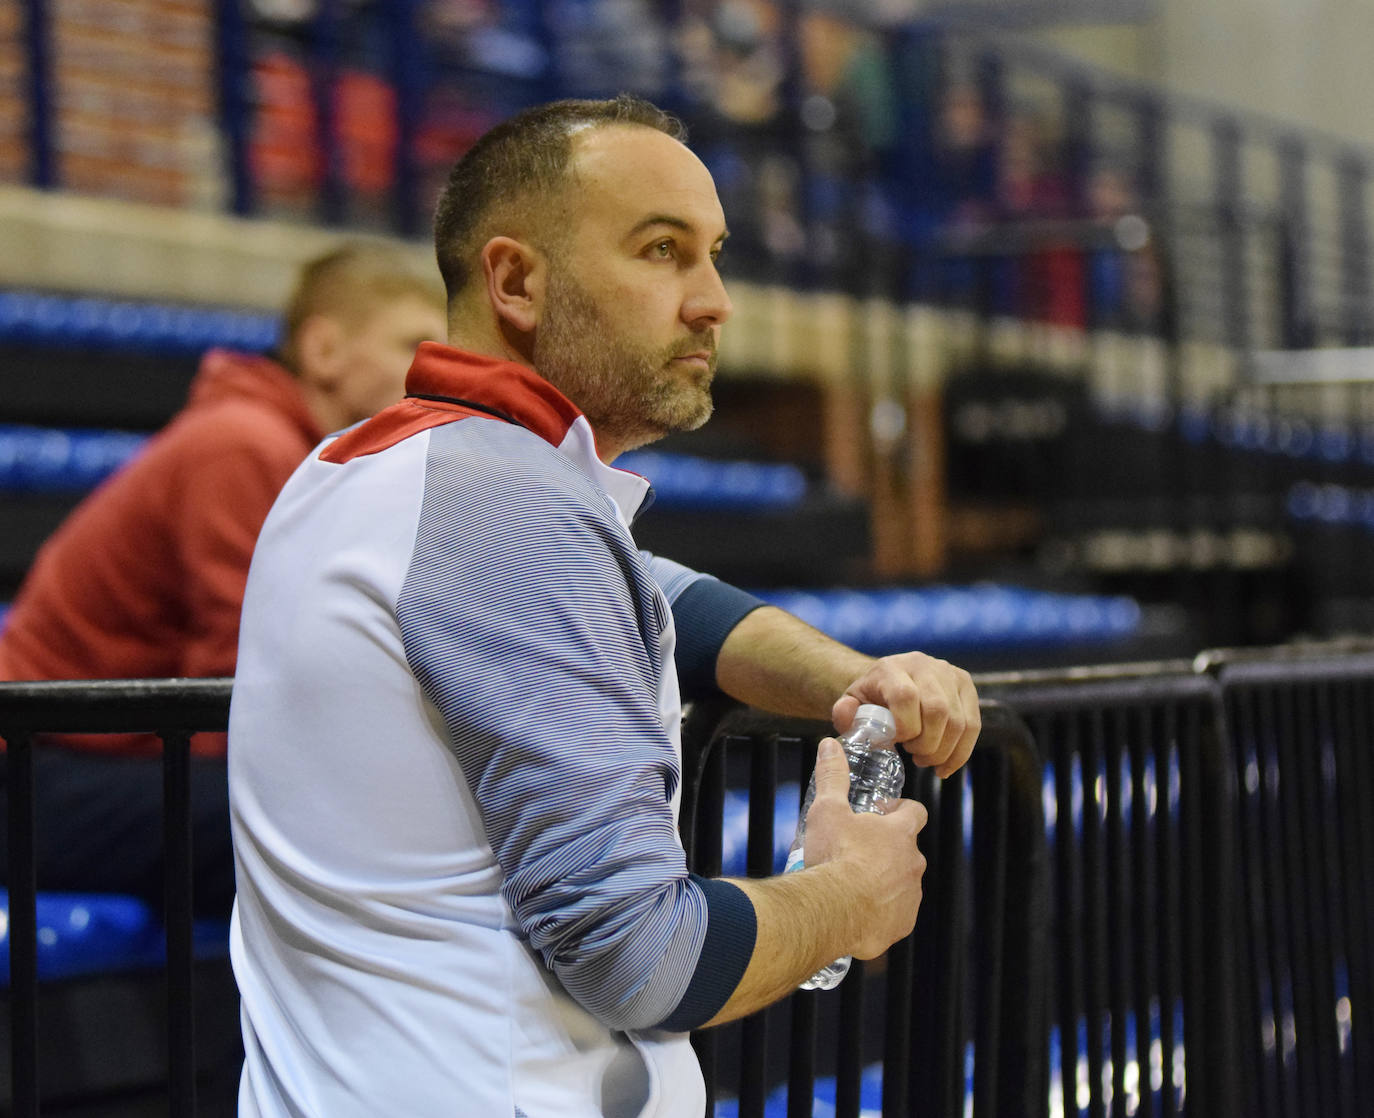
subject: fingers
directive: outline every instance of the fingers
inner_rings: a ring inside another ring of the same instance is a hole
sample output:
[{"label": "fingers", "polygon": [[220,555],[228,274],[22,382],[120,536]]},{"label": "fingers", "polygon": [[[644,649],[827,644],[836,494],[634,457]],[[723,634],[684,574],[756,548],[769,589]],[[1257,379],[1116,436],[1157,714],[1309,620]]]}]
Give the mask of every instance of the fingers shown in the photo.
[{"label": "fingers", "polygon": [[910,799],[903,798],[892,802],[888,809],[883,814],[887,816],[905,819],[909,816],[913,825],[912,830],[913,836],[920,833],[929,821],[929,811],[922,802]]},{"label": "fingers", "polygon": [[880,703],[893,712],[899,739],[919,766],[933,767],[941,778],[950,776],[968,761],[982,725],[975,685],[967,671],[926,654],[914,652],[881,658],[845,692],[832,711],[836,728],[843,730],[851,721],[859,703]]},{"label": "fingers", "polygon": [[960,708],[965,714],[963,732],[957,739],[949,756],[938,765],[936,774],[943,779],[949,777],[966,763],[971,755],[981,730],[981,714],[975,687],[967,672],[961,672],[964,678],[960,683],[958,695]]},{"label": "fingers", "polygon": [[872,816],[853,816],[869,824],[860,848],[863,860],[855,875],[856,882],[863,870],[878,868],[870,883],[870,892],[862,907],[867,916],[864,923],[864,944],[853,953],[860,958],[872,958],[911,932],[916,920],[922,897],[922,883],[928,862],[917,841],[918,835],[929,819],[925,807],[916,801],[904,800],[879,820]]}]

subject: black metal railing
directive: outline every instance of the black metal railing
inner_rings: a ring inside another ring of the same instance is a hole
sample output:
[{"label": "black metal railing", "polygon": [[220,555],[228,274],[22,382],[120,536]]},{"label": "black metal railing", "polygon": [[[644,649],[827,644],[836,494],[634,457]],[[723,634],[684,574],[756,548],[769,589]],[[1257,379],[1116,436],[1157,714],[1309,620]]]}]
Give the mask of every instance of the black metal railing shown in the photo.
[{"label": "black metal railing", "polygon": [[1374,801],[1374,653],[1290,662],[1223,663],[1216,674],[1232,736],[1232,759],[1239,788],[1240,881],[1244,907],[1242,990],[1248,1017],[1237,1035],[1254,1096],[1249,1113],[1268,1118],[1320,1114],[1351,1118],[1366,1113],[1374,1091],[1374,830],[1369,807]]},{"label": "black metal railing", "polygon": [[1057,1084],[1064,1112],[1283,1116],[1360,1113],[1374,1074],[1374,846],[1365,808],[1374,787],[1374,651],[1367,640],[1204,652],[1194,660],[983,677],[979,688],[1022,714],[1045,757],[1052,870],[1050,939],[1055,955],[1053,1024],[1059,1048]]},{"label": "black metal railing", "polygon": [[[857,1116],[878,1073],[883,1115],[1045,1116],[1056,1098],[1064,1113],[1356,1118],[1374,1089],[1374,751],[1374,646],[1349,643],[1202,654],[1193,660],[979,677],[985,729],[969,766],[946,782],[909,769],[908,793],[927,804],[925,901],[915,933],[878,960],[857,964],[837,991],[795,994],[758,1015],[694,1037],[711,1097],[735,1096],[741,1116],[787,1112],[810,1115],[817,1081],[833,1077],[837,1115]],[[32,763],[41,733],[152,732],[163,737],[166,786],[169,1103],[175,1116],[195,1113],[187,764],[190,732],[225,728],[230,680],[174,680],[0,685],[0,733],[9,747],[12,1114],[35,1116],[39,1103]],[[825,723],[776,717],[728,704],[697,703],[685,721],[681,837],[696,872],[777,873]],[[735,817],[747,797],[748,834],[740,861],[732,860],[724,824]]]},{"label": "black metal railing", "polygon": [[[1039,1042],[1045,985],[1043,911],[1046,862],[1038,758],[1023,724],[1005,707],[987,704],[980,744],[966,770],[945,781],[909,769],[905,795],[922,800],[931,814],[921,842],[928,859],[921,919],[912,935],[869,964],[857,962],[836,991],[794,994],[768,1010],[730,1026],[699,1032],[694,1039],[711,1096],[736,1095],[741,1116],[762,1116],[785,1087],[789,1118],[811,1114],[817,1076],[834,1077],[838,1118],[857,1118],[865,1067],[881,1064],[881,1108],[885,1117],[963,1113],[970,1091],[975,1113],[1013,1118],[1041,1114],[1046,1093],[1045,1051]],[[683,837],[692,869],[711,876],[722,872],[722,820],[728,790],[747,791],[749,827],[744,868],[751,877],[773,874],[791,831],[820,738],[834,730],[823,722],[783,719],[747,709],[699,706],[690,713],[684,731]],[[782,804],[775,798],[780,786],[791,793]]]},{"label": "black metal railing", "polygon": [[184,680],[0,683],[0,737],[7,745],[6,778],[9,813],[9,904],[12,1115],[16,1118],[32,1118],[39,1113],[38,1003],[33,749],[40,734],[155,733],[163,740],[163,792],[167,1010],[168,1097],[172,1115],[192,1116],[196,1110],[190,776],[190,737],[193,732],[226,730],[231,679]]},{"label": "black metal railing", "polygon": [[1023,715],[1043,753],[1052,869],[1049,937],[1053,953],[1051,1034],[1058,1051],[1055,1092],[1065,1113],[1236,1116],[1246,1114],[1236,1080],[1235,953],[1239,927],[1233,882],[1234,787],[1221,728],[1218,688],[1210,678],[1176,672],[1152,673],[1136,678],[1024,684],[992,691]]}]

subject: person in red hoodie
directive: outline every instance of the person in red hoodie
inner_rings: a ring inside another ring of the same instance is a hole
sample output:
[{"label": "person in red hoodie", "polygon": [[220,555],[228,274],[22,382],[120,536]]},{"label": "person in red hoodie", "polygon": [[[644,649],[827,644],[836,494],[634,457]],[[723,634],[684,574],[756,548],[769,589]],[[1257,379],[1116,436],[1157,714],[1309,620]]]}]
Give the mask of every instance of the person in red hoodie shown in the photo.
[{"label": "person in red hoodie", "polygon": [[[130,462],[89,495],[41,548],[19,591],[0,636],[0,679],[33,680],[233,676],[240,610],[254,542],[277,493],[311,448],[328,433],[366,418],[401,397],[406,372],[418,343],[447,336],[442,288],[400,249],[360,241],[344,245],[304,265],[284,312],[284,342],[273,358],[218,349],[205,354],[183,410]],[[40,889],[114,891],[158,898],[162,890],[160,745],[149,737],[91,735],[45,745],[35,752]],[[197,910],[227,915],[234,894],[222,735],[198,735],[193,743],[193,804]]]}]

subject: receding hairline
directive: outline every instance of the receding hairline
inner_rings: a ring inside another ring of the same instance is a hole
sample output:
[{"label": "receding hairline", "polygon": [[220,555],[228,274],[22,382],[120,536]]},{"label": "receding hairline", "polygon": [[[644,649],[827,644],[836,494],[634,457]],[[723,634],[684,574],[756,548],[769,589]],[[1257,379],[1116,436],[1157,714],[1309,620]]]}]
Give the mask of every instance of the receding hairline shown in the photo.
[{"label": "receding hairline", "polygon": [[[709,169],[691,148],[681,140],[659,129],[634,121],[595,121],[579,129],[579,134],[572,138],[573,146],[564,173],[551,194],[565,199],[569,190],[590,185],[584,176],[587,145],[603,136],[613,132],[634,133],[658,133],[675,146],[700,169],[705,181],[709,182],[714,196],[715,185]],[[695,223],[668,209],[656,208],[639,218],[630,232],[637,232],[659,224],[683,230],[695,229]],[[556,225],[555,236],[565,239],[572,229],[572,213],[575,207],[564,205]],[[730,236],[723,223],[716,239],[723,241]],[[613,172],[609,181],[613,181],[615,176]]]},{"label": "receding hairline", "polygon": [[531,241],[541,248],[561,241],[566,230],[569,201],[566,188],[577,183],[577,167],[583,142],[618,126],[659,131],[685,147],[686,129],[679,118],[640,98],[625,94],[603,101],[570,99],[532,107],[493,127],[453,167],[435,210],[435,251],[451,299],[469,287],[476,273],[477,254],[493,237],[508,235]]},{"label": "receding hairline", "polygon": [[[606,120],[585,120],[571,123],[566,132],[569,145],[568,158],[558,177],[549,183],[529,185],[512,197],[502,200],[489,212],[488,225],[510,220],[512,214],[521,210],[528,212],[550,207],[554,213],[533,212],[530,232],[542,233],[554,241],[562,241],[571,230],[570,218],[575,208],[567,203],[573,190],[586,185],[581,160],[589,143],[605,134],[615,132],[659,134],[691,154],[691,149],[679,139],[651,125],[636,121]],[[503,234],[492,231],[481,243]]]}]

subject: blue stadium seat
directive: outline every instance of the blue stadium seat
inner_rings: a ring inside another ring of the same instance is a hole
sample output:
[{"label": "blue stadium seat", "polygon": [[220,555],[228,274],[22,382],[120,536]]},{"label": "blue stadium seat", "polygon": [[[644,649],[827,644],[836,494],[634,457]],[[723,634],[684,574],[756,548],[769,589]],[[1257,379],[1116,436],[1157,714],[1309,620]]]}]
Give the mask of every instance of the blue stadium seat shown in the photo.
[{"label": "blue stadium seat", "polygon": [[122,431],[42,428],[16,425],[0,425],[0,493],[81,493],[93,488],[137,453],[146,441],[146,436]]},{"label": "blue stadium seat", "polygon": [[1126,640],[1138,632],[1141,622],[1141,605],[1129,597],[1054,593],[992,584],[964,587],[801,590],[756,590],[759,597],[796,615],[837,640],[871,654],[879,655],[915,648],[941,651],[1048,648]]},{"label": "blue stadium seat", "polygon": [[[748,795],[746,791],[727,787],[723,806],[722,871],[724,875],[739,877],[746,876],[746,852],[748,832]],[[774,841],[773,873],[782,873],[790,846],[795,834],[801,790],[796,782],[778,784],[775,795],[773,837]]]},{"label": "blue stadium seat", "polygon": [[[860,1082],[860,1118],[879,1118],[882,1105],[882,1066],[874,1063],[863,1070]],[[836,1112],[836,1080],[832,1077],[822,1077],[815,1080],[812,1118],[832,1118]],[[776,1088],[767,1096],[764,1113],[767,1118],[786,1118],[788,1111],[787,1088],[785,1084]],[[737,1099],[718,1099],[715,1105],[715,1118],[737,1118],[739,1108]]]},{"label": "blue stadium seat", "polygon": [[647,477],[653,485],[656,503],[663,507],[710,510],[773,509],[791,507],[803,502],[808,488],[806,477],[801,469],[791,464],[717,460],[655,451],[634,451],[617,458],[616,466]]},{"label": "blue stadium seat", "polygon": [[[160,967],[165,961],[164,927],[152,907],[138,898],[113,894],[42,893],[37,896],[37,964],[39,981]],[[223,956],[228,948],[228,921],[199,919],[195,924],[194,945],[197,957]],[[8,891],[0,888],[0,983],[7,987],[10,981]]]},{"label": "blue stadium seat", "polygon": [[[774,509],[795,506],[805,498],[808,486],[804,473],[796,466],[785,464],[714,460],[691,456],[641,451],[623,455],[616,464],[651,479],[657,502],[663,508],[721,510]],[[81,492],[92,488],[136,454],[146,440],[146,436],[123,431],[43,428],[17,425],[0,425],[0,492],[17,493],[50,492]]]},{"label": "blue stadium seat", "polygon": [[166,354],[198,354],[214,346],[259,352],[273,348],[281,335],[278,316],[243,310],[148,303],[21,291],[0,291],[0,343],[59,346],[78,349],[132,351]]}]

